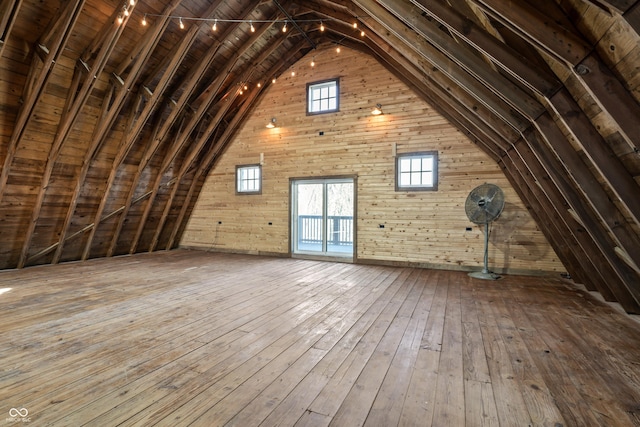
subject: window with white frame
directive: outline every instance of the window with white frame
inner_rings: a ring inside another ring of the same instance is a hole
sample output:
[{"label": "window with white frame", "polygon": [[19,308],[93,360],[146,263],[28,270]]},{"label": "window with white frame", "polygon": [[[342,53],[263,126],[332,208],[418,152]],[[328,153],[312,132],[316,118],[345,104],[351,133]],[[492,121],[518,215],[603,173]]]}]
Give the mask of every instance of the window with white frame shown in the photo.
[{"label": "window with white frame", "polygon": [[307,84],[307,114],[316,114],[339,111],[339,82],[337,78],[329,80]]},{"label": "window with white frame", "polygon": [[396,191],[433,191],[437,190],[438,178],[438,173],[437,169],[438,157],[437,151],[431,151],[427,152],[419,152],[400,154],[396,155]]},{"label": "window with white frame", "polygon": [[261,167],[258,163],[257,165],[248,165],[236,166],[236,192],[239,194],[261,194]]}]

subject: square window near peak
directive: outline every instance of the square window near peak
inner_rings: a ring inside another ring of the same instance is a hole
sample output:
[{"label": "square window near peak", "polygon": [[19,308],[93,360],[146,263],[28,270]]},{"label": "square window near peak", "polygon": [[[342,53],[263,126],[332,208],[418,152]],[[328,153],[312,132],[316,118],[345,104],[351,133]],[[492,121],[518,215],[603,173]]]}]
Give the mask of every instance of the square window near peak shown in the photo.
[{"label": "square window near peak", "polygon": [[307,114],[317,114],[331,112],[339,111],[339,83],[338,79],[332,79],[323,81],[307,84]]}]

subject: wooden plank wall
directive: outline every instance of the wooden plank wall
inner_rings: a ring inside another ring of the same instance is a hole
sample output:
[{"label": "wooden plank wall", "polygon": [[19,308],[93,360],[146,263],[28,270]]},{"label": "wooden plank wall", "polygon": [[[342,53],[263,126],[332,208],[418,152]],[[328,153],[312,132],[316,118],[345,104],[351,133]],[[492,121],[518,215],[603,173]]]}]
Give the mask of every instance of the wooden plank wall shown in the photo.
[{"label": "wooden plank wall", "polygon": [[[495,272],[560,273],[565,269],[497,165],[434,110],[370,56],[345,48],[338,54],[333,47],[311,53],[300,61],[271,86],[208,177],[183,236],[180,246],[204,249],[246,253],[289,254],[289,185],[291,177],[357,176],[357,258],[359,262],[408,263],[447,269],[472,269],[482,265],[483,249],[483,229],[469,222],[464,211],[464,202],[470,190],[486,181],[503,187],[507,201],[505,210],[493,227],[490,241],[489,262]],[[395,192],[394,187],[394,159],[391,148],[395,142],[398,153],[437,150],[439,154],[439,190],[435,192]],[[335,77],[340,77],[340,112],[307,117],[305,109],[307,83]],[[260,153],[264,155],[262,195],[235,196],[235,165],[259,163]],[[385,115],[375,117],[369,113],[376,103],[382,104]],[[278,125],[275,129],[266,129],[265,125],[274,116]]]}]

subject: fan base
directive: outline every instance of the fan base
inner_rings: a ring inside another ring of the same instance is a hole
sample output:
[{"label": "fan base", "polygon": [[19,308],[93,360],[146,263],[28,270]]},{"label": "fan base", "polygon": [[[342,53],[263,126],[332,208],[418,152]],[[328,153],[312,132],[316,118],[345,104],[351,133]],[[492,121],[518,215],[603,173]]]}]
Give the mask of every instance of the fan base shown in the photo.
[{"label": "fan base", "polygon": [[488,280],[496,280],[500,278],[501,276],[491,272],[472,272],[467,274],[469,275],[469,276],[474,278]]}]

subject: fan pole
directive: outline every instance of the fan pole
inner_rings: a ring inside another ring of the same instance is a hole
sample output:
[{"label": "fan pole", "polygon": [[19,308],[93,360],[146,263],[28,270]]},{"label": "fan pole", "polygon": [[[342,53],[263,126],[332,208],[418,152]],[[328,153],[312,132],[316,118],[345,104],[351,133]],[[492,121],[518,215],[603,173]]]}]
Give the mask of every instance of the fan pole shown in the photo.
[{"label": "fan pole", "polygon": [[482,272],[484,274],[488,274],[490,273],[488,269],[488,245],[489,241],[488,222],[487,220],[484,225],[484,266]]},{"label": "fan pole", "polygon": [[488,266],[488,252],[489,234],[489,230],[488,228],[489,222],[485,220],[484,227],[484,264],[482,272],[474,272],[468,273],[469,276],[475,278],[489,280],[496,280],[500,278],[500,276],[489,271]]}]

